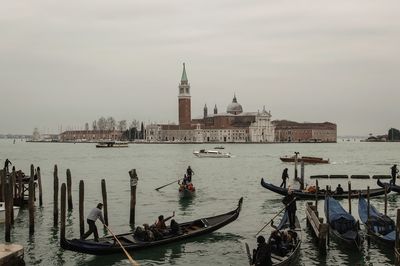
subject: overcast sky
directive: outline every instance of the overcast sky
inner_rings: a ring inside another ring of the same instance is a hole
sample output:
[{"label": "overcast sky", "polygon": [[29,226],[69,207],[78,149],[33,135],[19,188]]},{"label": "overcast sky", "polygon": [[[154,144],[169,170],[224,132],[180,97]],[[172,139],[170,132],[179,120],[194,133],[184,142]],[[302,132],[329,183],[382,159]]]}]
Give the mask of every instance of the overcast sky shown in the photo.
[{"label": "overcast sky", "polygon": [[186,0],[134,1],[129,0],[41,1],[3,1],[0,10],[0,133],[22,133],[31,134],[36,126],[43,133],[59,133],[60,128],[77,128],[102,116],[112,116],[117,120],[138,120],[146,122],[177,122],[178,85],[182,71],[182,62],[186,63],[192,98],[192,117],[201,117],[205,103],[211,111],[215,103],[223,113],[235,94],[244,111],[256,111],[264,106],[271,111],[273,119],[316,122],[328,121],[337,123],[338,135],[353,135],[384,134],[391,127],[400,128],[400,0],[387,1],[345,0],[341,1],[229,0],[212,0],[190,1]]}]

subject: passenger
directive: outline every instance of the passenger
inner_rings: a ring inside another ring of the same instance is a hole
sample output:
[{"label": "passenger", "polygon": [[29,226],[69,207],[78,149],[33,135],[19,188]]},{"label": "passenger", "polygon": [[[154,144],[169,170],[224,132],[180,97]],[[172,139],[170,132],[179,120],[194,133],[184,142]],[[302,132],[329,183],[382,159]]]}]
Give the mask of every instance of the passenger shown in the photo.
[{"label": "passenger", "polygon": [[174,235],[178,235],[182,234],[181,231],[179,224],[173,219],[172,219],[170,223],[170,229],[172,234]]},{"label": "passenger", "polygon": [[257,242],[258,244],[257,249],[253,249],[253,254],[252,265],[259,266],[272,266],[271,253],[271,247],[270,243],[266,243],[265,239],[262,235],[257,237]]},{"label": "passenger", "polygon": [[145,241],[146,236],[146,232],[144,228],[140,226],[137,226],[134,232],[134,237],[140,240]]},{"label": "passenger", "polygon": [[344,193],[344,191],[340,184],[339,183],[336,189],[335,193],[339,195]]},{"label": "passenger", "polygon": [[155,227],[159,232],[163,234],[168,232],[165,222],[169,220],[175,216],[175,212],[173,212],[172,216],[169,217],[164,219],[164,216],[162,215],[159,216],[157,221],[155,223]]},{"label": "passenger", "polygon": [[188,180],[188,182],[191,182],[192,178],[193,174],[194,176],[194,171],[192,170],[190,166],[189,165],[186,171],[186,173]]},{"label": "passenger", "polygon": [[190,183],[189,180],[188,176],[185,174],[184,175],[184,176],[182,184],[185,186],[189,183]]},{"label": "passenger", "polygon": [[148,224],[143,224],[145,233],[144,236],[144,241],[153,241],[155,240],[155,236],[153,232],[149,226]]},{"label": "passenger", "polygon": [[315,193],[316,191],[316,187],[312,185],[310,185],[309,187],[308,185],[307,192],[311,193]]}]

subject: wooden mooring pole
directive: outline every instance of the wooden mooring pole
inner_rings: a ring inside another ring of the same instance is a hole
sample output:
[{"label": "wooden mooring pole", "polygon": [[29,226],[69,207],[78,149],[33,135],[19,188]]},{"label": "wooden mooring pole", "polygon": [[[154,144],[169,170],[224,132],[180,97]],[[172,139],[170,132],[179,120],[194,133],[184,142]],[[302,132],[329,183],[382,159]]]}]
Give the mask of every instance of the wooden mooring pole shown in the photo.
[{"label": "wooden mooring pole", "polygon": [[298,156],[299,152],[295,152],[295,157],[294,172],[294,176],[295,180],[298,180],[298,173],[297,168],[298,160]]},{"label": "wooden mooring pole", "polygon": [[353,213],[352,212],[351,205],[351,181],[348,181],[348,192],[349,208],[349,214]]},{"label": "wooden mooring pole", "polygon": [[387,186],[385,186],[385,195],[384,200],[385,198],[384,205],[384,214],[387,215]]},{"label": "wooden mooring pole", "polygon": [[316,180],[316,193],[315,204],[317,211],[318,209],[318,197],[319,189],[318,180]]},{"label": "wooden mooring pole", "polygon": [[53,175],[54,177],[53,190],[54,194],[53,192],[54,197],[53,198],[54,203],[53,208],[53,225],[54,227],[58,227],[58,205],[58,194],[59,186],[58,173],[58,169],[57,165],[54,165],[54,171]]},{"label": "wooden mooring pole", "polygon": [[4,189],[3,191],[5,215],[5,241],[7,242],[11,242],[11,210],[12,206],[9,205],[11,204],[10,199],[11,195],[10,194],[10,181],[9,176],[6,176],[6,173],[3,169],[1,174],[3,178],[4,175],[6,177],[1,179],[4,180],[3,187]]},{"label": "wooden mooring pole", "polygon": [[29,195],[28,203],[29,213],[29,234],[33,234],[34,232],[34,197],[35,197],[34,193],[35,189],[34,178],[34,167],[35,166],[31,165],[31,175],[29,181],[29,189],[28,187]]},{"label": "wooden mooring pole", "polygon": [[41,207],[43,206],[42,193],[42,189],[41,174],[40,167],[37,167],[37,174],[39,189],[39,206]]},{"label": "wooden mooring pole", "polygon": [[301,161],[301,173],[300,178],[301,180],[300,185],[300,189],[303,190],[305,189],[304,183],[304,179],[305,171],[304,161]]},{"label": "wooden mooring pole", "polygon": [[10,203],[11,215],[11,224],[14,224],[14,207],[13,209],[14,203],[14,199],[16,196],[16,176],[15,167],[13,166],[11,175],[10,192],[10,197],[11,205]]},{"label": "wooden mooring pole", "polygon": [[400,209],[397,209],[396,226],[396,231],[395,248],[395,264],[396,266],[400,266],[400,230]]},{"label": "wooden mooring pole", "polygon": [[326,193],[325,191],[326,195],[325,198],[327,207],[326,208],[326,215],[327,223],[329,226],[328,225],[327,240],[327,244],[329,247],[330,239],[330,227],[329,210],[329,201],[327,200],[328,190],[328,185],[326,185]]},{"label": "wooden mooring pole", "polygon": [[73,209],[72,196],[72,182],[71,173],[70,169],[67,169],[66,176],[67,174],[67,189],[68,205],[68,211],[71,211]]},{"label": "wooden mooring pole", "polygon": [[135,214],[136,196],[136,189],[138,181],[137,172],[136,174],[136,169],[131,169],[133,170],[129,171],[130,179],[131,192],[130,209],[130,225],[133,226],[135,225]]},{"label": "wooden mooring pole", "polygon": [[65,240],[65,234],[66,216],[66,184],[64,183],[62,183],[61,188],[61,216],[60,220],[61,223],[60,228],[61,226],[60,233],[60,241]]},{"label": "wooden mooring pole", "polygon": [[83,236],[84,232],[85,234],[84,227],[84,181],[82,180],[80,180],[79,187],[79,216],[80,232],[80,236]]},{"label": "wooden mooring pole", "polygon": [[22,175],[20,174],[18,174],[18,198],[19,202],[18,203],[20,207],[23,207],[24,199],[24,185],[22,179]]},{"label": "wooden mooring pole", "polygon": [[107,201],[107,197],[106,184],[105,179],[102,179],[101,182],[102,193],[103,205],[104,219],[106,227],[107,226],[109,225],[108,220],[108,212]]}]

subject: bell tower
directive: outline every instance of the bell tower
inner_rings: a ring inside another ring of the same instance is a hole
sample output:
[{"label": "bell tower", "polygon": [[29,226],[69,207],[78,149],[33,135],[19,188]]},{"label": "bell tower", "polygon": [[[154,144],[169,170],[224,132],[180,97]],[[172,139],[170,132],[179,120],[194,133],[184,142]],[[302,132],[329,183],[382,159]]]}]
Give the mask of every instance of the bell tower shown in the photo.
[{"label": "bell tower", "polygon": [[191,102],[190,89],[190,85],[188,82],[187,76],[186,74],[185,63],[183,63],[183,70],[180,84],[179,85],[178,105],[179,111],[179,125],[181,129],[186,129],[190,128],[191,122]]}]

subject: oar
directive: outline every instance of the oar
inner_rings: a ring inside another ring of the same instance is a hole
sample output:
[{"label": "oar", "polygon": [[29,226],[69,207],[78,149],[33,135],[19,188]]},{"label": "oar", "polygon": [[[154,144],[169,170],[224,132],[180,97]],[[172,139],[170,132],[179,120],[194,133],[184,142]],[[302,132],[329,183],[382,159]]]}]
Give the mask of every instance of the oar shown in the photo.
[{"label": "oar", "polygon": [[140,264],[135,261],[126,250],[118,239],[108,226],[105,224],[103,224],[112,235],[114,238],[118,243],[123,250],[125,254],[128,258],[131,264],[132,265],[136,266],[140,266]]},{"label": "oar", "polygon": [[172,184],[179,181],[181,179],[177,179],[179,180],[176,180],[172,182],[157,188],[154,190],[158,190],[157,191],[162,188]]},{"label": "oar", "polygon": [[286,207],[296,200],[296,198],[294,198],[294,199],[284,206],[272,219],[259,230],[255,236],[256,236],[267,226],[283,211],[284,211]]}]

